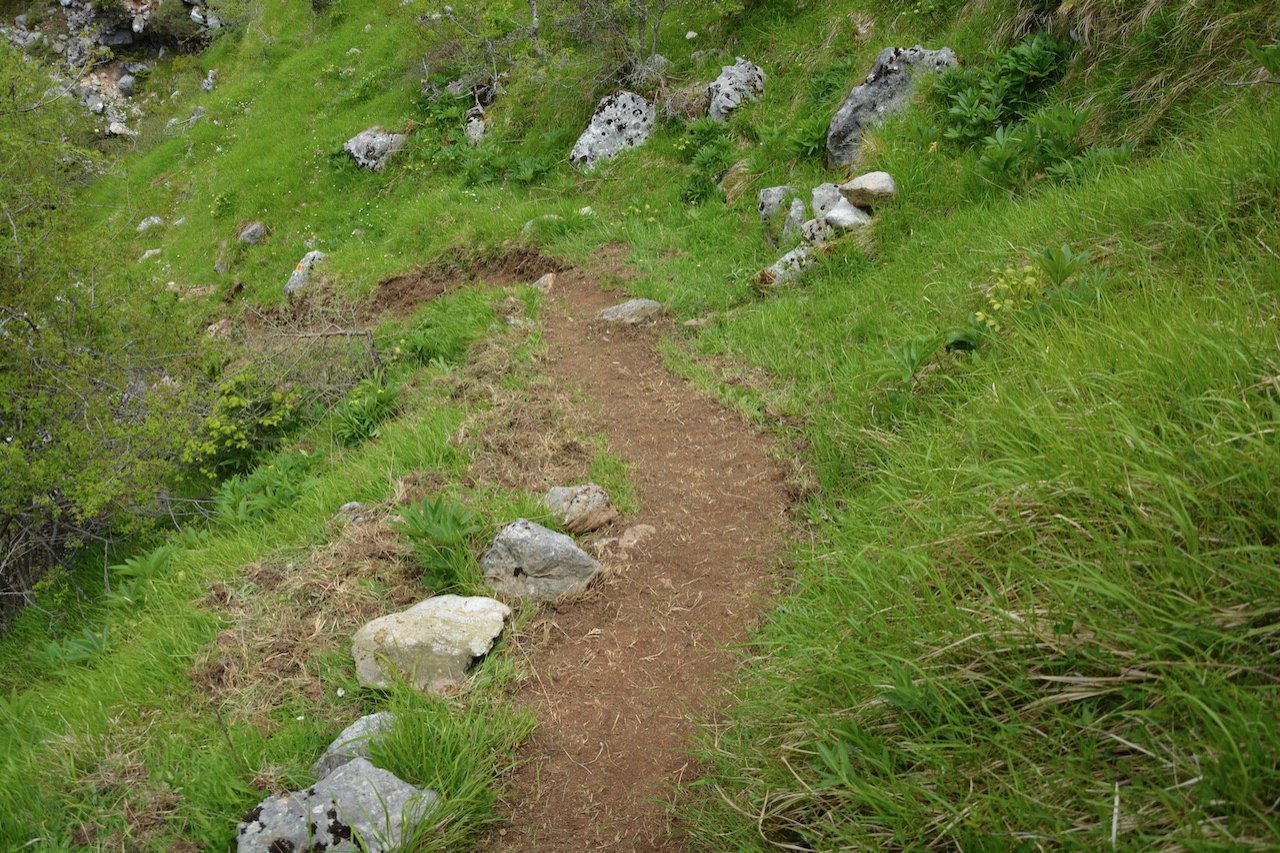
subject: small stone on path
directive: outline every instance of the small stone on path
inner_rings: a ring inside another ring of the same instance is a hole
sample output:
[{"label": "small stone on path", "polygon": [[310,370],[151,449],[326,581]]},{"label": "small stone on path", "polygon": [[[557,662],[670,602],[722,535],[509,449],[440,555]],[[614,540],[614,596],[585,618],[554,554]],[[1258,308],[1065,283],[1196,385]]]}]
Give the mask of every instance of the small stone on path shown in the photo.
[{"label": "small stone on path", "polygon": [[607,322],[631,325],[637,325],[655,319],[661,315],[663,310],[661,303],[648,299],[636,298],[603,310],[597,315],[599,319]]},{"label": "small stone on path", "polygon": [[518,519],[500,532],[481,561],[486,582],[498,593],[538,601],[548,601],[583,590],[601,571],[600,564],[579,548],[571,538],[525,519]]},{"label": "small stone on path", "polygon": [[618,517],[618,512],[611,502],[606,491],[595,482],[567,487],[554,487],[544,497],[543,502],[547,509],[558,517],[565,529],[573,533],[588,533],[600,528]]}]

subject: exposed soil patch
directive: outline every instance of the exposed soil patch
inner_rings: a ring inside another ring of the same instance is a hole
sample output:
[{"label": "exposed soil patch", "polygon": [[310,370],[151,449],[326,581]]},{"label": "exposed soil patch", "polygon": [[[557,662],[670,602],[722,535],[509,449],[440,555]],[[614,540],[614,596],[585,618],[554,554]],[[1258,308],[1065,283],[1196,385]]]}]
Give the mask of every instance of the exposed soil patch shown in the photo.
[{"label": "exposed soil patch", "polygon": [[388,279],[380,283],[374,296],[371,313],[376,314],[387,312],[399,316],[407,315],[426,302],[466,284],[480,282],[500,286],[532,282],[549,272],[559,272],[564,264],[542,255],[534,249],[517,247],[492,256],[476,258],[445,258],[419,270]]},{"label": "exposed soil patch", "polygon": [[559,277],[544,319],[548,375],[565,386],[579,388],[587,406],[608,435],[610,449],[630,464],[641,509],[614,528],[650,523],[658,530],[624,561],[610,557],[606,579],[581,599],[552,606],[526,635],[534,672],[520,687],[521,696],[535,711],[540,727],[523,749],[524,763],[513,780],[505,834],[490,834],[486,847],[534,851],[631,850],[680,850],[685,844],[668,811],[673,786],[694,774],[683,749],[694,729],[690,718],[714,705],[733,660],[724,645],[741,639],[772,587],[770,571],[785,541],[787,498],[784,473],[770,456],[771,442],[744,421],[666,370],[655,349],[656,329],[619,330],[597,324],[595,313],[621,299],[603,292],[593,278],[571,270]]}]

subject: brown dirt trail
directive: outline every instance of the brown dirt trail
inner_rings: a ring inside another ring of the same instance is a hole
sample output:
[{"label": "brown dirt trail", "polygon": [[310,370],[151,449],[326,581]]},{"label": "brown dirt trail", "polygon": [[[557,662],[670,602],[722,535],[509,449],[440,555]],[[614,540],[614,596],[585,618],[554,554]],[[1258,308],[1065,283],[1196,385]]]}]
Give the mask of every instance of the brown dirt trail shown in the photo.
[{"label": "brown dirt trail", "polygon": [[533,672],[516,697],[533,708],[540,726],[522,753],[507,805],[507,828],[489,835],[484,848],[528,851],[679,850],[685,845],[668,812],[673,785],[693,774],[684,748],[694,729],[689,717],[712,706],[734,661],[724,645],[742,639],[771,590],[771,570],[785,541],[788,498],[782,470],[770,456],[771,442],[756,429],[666,369],[655,347],[659,328],[611,328],[594,320],[598,311],[618,301],[580,271],[562,272],[543,315],[547,372],[559,382],[579,390],[608,437],[610,449],[629,463],[641,508],[617,524],[613,536],[632,524],[652,524],[658,532],[624,557],[613,551],[604,556],[608,576],[583,598],[549,607],[534,630],[544,640],[532,653]]}]

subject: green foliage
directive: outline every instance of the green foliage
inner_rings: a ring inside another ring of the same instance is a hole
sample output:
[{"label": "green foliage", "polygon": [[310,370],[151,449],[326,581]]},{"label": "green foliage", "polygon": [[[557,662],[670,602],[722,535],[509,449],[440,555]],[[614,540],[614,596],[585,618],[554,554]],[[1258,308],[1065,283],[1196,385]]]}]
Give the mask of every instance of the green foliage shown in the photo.
[{"label": "green foliage", "polygon": [[86,628],[76,635],[59,640],[52,640],[45,644],[40,654],[40,662],[44,667],[55,668],[69,664],[84,664],[94,661],[107,650],[109,643],[109,629],[105,627],[99,631]]},{"label": "green foliage", "polygon": [[1049,246],[1035,259],[1035,263],[1048,279],[1050,286],[1056,289],[1065,286],[1068,281],[1082,270],[1090,257],[1090,251],[1074,252],[1067,243],[1056,248]]},{"label": "green foliage", "polygon": [[964,144],[971,144],[988,136],[1000,125],[1020,118],[1044,88],[1061,76],[1067,59],[1068,45],[1048,35],[1036,34],[1011,48],[995,53],[990,65],[982,72],[971,69],[954,69],[941,75],[935,85],[935,92],[947,106],[944,136]]},{"label": "green foliage", "polygon": [[1274,76],[1280,76],[1280,43],[1272,44],[1266,47],[1260,47],[1255,40],[1249,39],[1244,42],[1245,49],[1258,65]]},{"label": "green foliage", "polygon": [[410,538],[424,571],[423,582],[434,592],[443,592],[476,581],[477,571],[474,550],[480,533],[484,530],[484,524],[479,515],[465,505],[444,496],[437,496],[403,509],[400,514],[402,520],[393,523],[393,527]]},{"label": "green foliage", "polygon": [[193,437],[187,441],[182,453],[182,462],[192,467],[207,480],[216,481],[230,475],[247,472],[262,455],[275,447],[297,420],[299,395],[296,390],[272,388],[260,380],[252,370],[244,370],[221,381],[217,387],[218,396]]},{"label": "green foliage", "polygon": [[396,411],[398,388],[388,384],[382,374],[378,374],[361,382],[348,395],[345,401],[334,408],[331,414],[333,432],[338,441],[347,445],[355,445],[377,436],[382,423]]},{"label": "green foliage", "polygon": [[726,124],[705,117],[690,122],[687,127],[686,137],[677,147],[692,167],[693,172],[686,181],[682,194],[683,201],[697,203],[720,197],[720,180],[733,164],[736,148],[732,135]]},{"label": "green foliage", "polygon": [[175,550],[174,546],[160,546],[146,553],[127,558],[124,563],[110,566],[109,571],[111,586],[108,595],[108,604],[114,607],[131,607],[143,603],[153,589],[154,581],[161,576],[171,561]]},{"label": "green foliage", "polygon": [[259,522],[292,505],[317,483],[310,475],[314,459],[304,454],[281,454],[269,462],[259,466],[247,475],[233,474],[219,486],[214,499],[215,515],[222,523],[233,527]]}]

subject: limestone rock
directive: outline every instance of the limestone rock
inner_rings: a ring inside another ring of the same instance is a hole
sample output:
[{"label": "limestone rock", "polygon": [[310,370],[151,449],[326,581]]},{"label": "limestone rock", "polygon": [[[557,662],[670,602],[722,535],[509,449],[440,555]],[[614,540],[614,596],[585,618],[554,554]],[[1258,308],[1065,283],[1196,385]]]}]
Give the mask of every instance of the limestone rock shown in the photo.
[{"label": "limestone rock", "polygon": [[602,527],[618,517],[618,512],[612,504],[606,491],[595,482],[567,487],[553,487],[544,497],[543,502],[547,509],[559,518],[565,529],[573,533],[587,533]]},{"label": "limestone rock", "polygon": [[844,200],[838,188],[834,183],[824,183],[814,188],[812,192],[812,205],[815,218],[822,219],[828,211],[832,210]]},{"label": "limestone rock", "polygon": [[849,203],[861,207],[873,207],[894,197],[897,191],[896,183],[889,173],[881,171],[862,174],[839,187],[840,192]]},{"label": "limestone rock", "polygon": [[765,85],[765,74],[758,66],[743,58],[737,57],[733,66],[723,66],[720,76],[708,86],[707,92],[709,101],[708,116],[716,121],[726,121],[729,114],[738,108],[743,102],[756,99],[763,93]]},{"label": "limestone rock", "polygon": [[343,149],[350,155],[360,168],[377,171],[383,170],[390,157],[401,149],[407,140],[407,135],[387,132],[379,127],[375,126],[365,130],[348,140]]},{"label": "limestone rock", "polygon": [[871,216],[861,209],[842,199],[839,204],[824,215],[823,222],[834,231],[839,232],[848,231],[869,224],[872,220]]},{"label": "limestone rock", "polygon": [[589,124],[577,141],[570,156],[571,163],[578,169],[593,169],[600,161],[612,158],[623,150],[644,144],[651,135],[655,119],[655,109],[642,97],[632,92],[624,91],[607,96],[601,100]]},{"label": "limestone rock", "polygon": [[800,233],[803,240],[814,244],[827,242],[833,235],[833,228],[823,219],[814,218],[805,222],[801,226]]},{"label": "limestone rock", "polygon": [[853,163],[863,131],[906,106],[914,88],[917,71],[939,72],[955,66],[958,60],[952,49],[928,50],[918,45],[911,48],[886,48],[880,53],[866,79],[852,90],[835,114],[829,127],[827,138],[827,157],[832,166]]},{"label": "limestone rock", "polygon": [[364,849],[371,853],[391,853],[400,849],[416,828],[435,808],[440,798],[434,791],[417,789],[387,771],[375,767],[363,758],[357,758],[339,767],[310,789],[268,798],[248,813],[237,829],[237,853],[271,853],[324,850],[328,853],[352,853]]},{"label": "limestone rock", "polygon": [[807,215],[807,209],[802,199],[797,198],[791,202],[791,206],[783,226],[782,235],[785,244],[800,238],[803,224]]},{"label": "limestone rock", "polygon": [[148,216],[139,222],[137,229],[137,233],[143,233],[155,227],[161,227],[165,224],[162,218],[158,216]]},{"label": "limestone rock", "polygon": [[250,245],[258,245],[269,235],[270,229],[265,224],[260,221],[253,221],[244,226],[237,238],[239,242]]},{"label": "limestone rock", "polygon": [[502,630],[504,621],[511,612],[509,607],[490,598],[441,595],[425,600],[404,611],[373,620],[357,631],[352,641],[358,681],[366,687],[383,688],[390,686],[390,680],[383,667],[390,664],[419,689],[430,692],[442,692],[463,681],[474,659],[487,653]]},{"label": "limestone rock", "polygon": [[394,716],[389,712],[378,712],[358,719],[340,733],[311,768],[314,776],[322,778],[343,765],[357,758],[370,759],[371,745],[380,736],[390,729],[394,721]]},{"label": "limestone rock", "polygon": [[487,128],[484,117],[485,109],[478,105],[471,108],[466,115],[466,122],[464,132],[468,142],[473,147],[477,146],[483,141]]},{"label": "limestone rock", "polygon": [[764,289],[772,289],[786,284],[799,278],[812,261],[813,249],[808,246],[800,246],[781,257],[777,262],[761,271],[757,276],[757,285]]},{"label": "limestone rock", "polygon": [[218,76],[218,73],[216,69],[210,69],[201,84],[202,91],[206,92],[212,92],[216,85]]},{"label": "limestone rock", "polygon": [[584,552],[568,537],[525,519],[518,519],[500,532],[482,559],[485,579],[497,592],[537,601],[548,601],[582,590],[601,570],[600,564]]},{"label": "limestone rock", "polygon": [[762,220],[767,221],[772,218],[774,214],[786,208],[788,200],[795,194],[792,187],[784,185],[764,189],[759,192],[758,210]]},{"label": "limestone rock", "polygon": [[611,323],[631,325],[637,325],[655,319],[661,315],[663,310],[661,303],[648,299],[636,298],[603,310],[598,315],[598,319]]},{"label": "limestone rock", "polygon": [[549,295],[554,288],[557,278],[555,272],[548,272],[531,285],[537,290],[544,295]]},{"label": "limestone rock", "polygon": [[326,256],[323,252],[313,250],[305,254],[298,264],[285,286],[285,295],[291,295],[301,289],[308,283],[312,269],[318,263],[324,260]]}]

